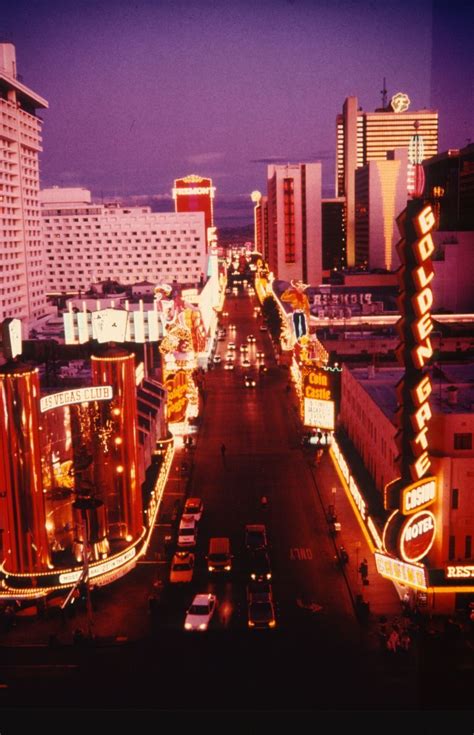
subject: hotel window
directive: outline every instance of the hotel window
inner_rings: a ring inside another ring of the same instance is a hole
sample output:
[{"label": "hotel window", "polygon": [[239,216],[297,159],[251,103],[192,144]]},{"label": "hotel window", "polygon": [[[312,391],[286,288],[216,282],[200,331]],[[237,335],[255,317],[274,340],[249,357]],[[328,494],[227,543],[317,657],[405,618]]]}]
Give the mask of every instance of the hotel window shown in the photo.
[{"label": "hotel window", "polygon": [[472,556],[472,536],[470,535],[466,535],[465,540],[465,558],[469,560]]},{"label": "hotel window", "polygon": [[449,560],[453,560],[455,557],[455,536],[453,535],[449,536],[449,540],[448,557]]},{"label": "hotel window", "polygon": [[451,503],[451,508],[454,509],[458,509],[459,505],[459,491],[457,488],[453,489],[452,488]]},{"label": "hotel window", "polygon": [[472,450],[472,433],[454,433],[454,450]]},{"label": "hotel window", "polygon": [[294,182],[292,178],[285,178],[283,181],[283,193],[284,215],[284,241],[285,263],[294,263],[296,259],[295,248],[295,219],[294,196]]}]

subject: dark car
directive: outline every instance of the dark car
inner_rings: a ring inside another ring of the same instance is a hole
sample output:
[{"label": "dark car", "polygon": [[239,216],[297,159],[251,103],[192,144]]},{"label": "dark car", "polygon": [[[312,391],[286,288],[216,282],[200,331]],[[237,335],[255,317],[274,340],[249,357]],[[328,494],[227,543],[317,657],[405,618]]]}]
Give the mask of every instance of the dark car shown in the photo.
[{"label": "dark car", "polygon": [[266,527],[262,524],[248,524],[245,528],[245,548],[250,551],[255,551],[259,549],[265,549],[267,545]]},{"label": "dark car", "polygon": [[263,548],[257,550],[248,552],[247,561],[247,572],[250,579],[256,582],[267,582],[272,579],[272,573],[270,561],[267,551]]}]

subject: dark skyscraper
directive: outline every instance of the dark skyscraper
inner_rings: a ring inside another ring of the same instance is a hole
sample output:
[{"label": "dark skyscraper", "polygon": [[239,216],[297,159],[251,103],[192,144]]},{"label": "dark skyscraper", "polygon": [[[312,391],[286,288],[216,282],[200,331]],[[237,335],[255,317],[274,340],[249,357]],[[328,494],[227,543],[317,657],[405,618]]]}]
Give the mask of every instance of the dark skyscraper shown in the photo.
[{"label": "dark skyscraper", "polygon": [[439,150],[443,151],[452,148],[463,148],[468,142],[474,142],[474,74],[472,50],[472,40],[474,24],[474,6],[466,0],[433,0],[432,41],[431,90],[431,108],[440,110],[439,131]]}]

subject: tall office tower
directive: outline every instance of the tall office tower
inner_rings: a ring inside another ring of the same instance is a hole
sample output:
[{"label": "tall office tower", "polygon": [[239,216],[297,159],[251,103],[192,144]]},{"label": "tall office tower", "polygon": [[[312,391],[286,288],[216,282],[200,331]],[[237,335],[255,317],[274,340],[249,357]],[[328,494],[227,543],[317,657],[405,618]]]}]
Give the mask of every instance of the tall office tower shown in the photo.
[{"label": "tall office tower", "polygon": [[407,173],[408,153],[406,148],[387,153],[391,160],[372,160],[355,171],[355,227],[356,241],[355,262],[357,266],[390,270],[395,270],[399,263],[395,247],[399,239],[395,218],[405,208],[407,200]]},{"label": "tall office tower", "polygon": [[347,266],[352,267],[356,264],[354,178],[356,169],[373,160],[386,160],[388,152],[398,148],[408,148],[415,131],[423,138],[425,159],[437,154],[438,148],[438,111],[425,110],[409,112],[409,97],[403,93],[397,93],[392,98],[389,106],[370,113],[357,108],[357,97],[349,97],[345,100],[342,114],[338,115],[336,121],[337,132],[336,191],[338,196],[346,196],[346,206]]},{"label": "tall office tower", "polygon": [[49,107],[47,101],[25,86],[17,77],[15,46],[10,43],[0,43],[0,270],[0,321],[7,317],[21,318],[25,327],[52,310],[46,304],[40,215],[38,198],[39,188],[39,153],[41,149],[41,135],[42,121],[35,111]]},{"label": "tall office tower", "polygon": [[431,200],[438,222],[437,229],[444,231],[474,231],[474,142],[461,149],[450,149],[434,157],[424,161],[425,179],[425,196]]},{"label": "tall office tower", "polygon": [[255,250],[262,254],[264,260],[268,262],[268,196],[262,196],[260,192],[256,191],[252,193],[252,201],[254,201],[254,244]]},{"label": "tall office tower", "polygon": [[43,236],[45,255],[45,280],[48,293],[84,291],[89,289],[92,283],[113,279],[124,285],[144,281],[195,284],[200,282],[207,270],[205,215],[201,212],[179,213],[153,213],[149,207],[124,208],[117,205],[92,204],[90,192],[84,188],[54,188],[40,191]]},{"label": "tall office tower", "polygon": [[345,198],[322,199],[322,264],[323,270],[340,270],[346,267],[346,246],[345,223]]},{"label": "tall office tower", "polygon": [[276,278],[287,281],[294,280],[301,280],[312,285],[319,285],[322,280],[321,188],[321,163],[308,163],[304,164],[272,165],[268,166],[268,263]]},{"label": "tall office tower", "polygon": [[431,47],[431,108],[440,110],[440,136],[439,147],[441,151],[450,148],[461,148],[473,140],[474,104],[474,92],[472,51],[474,20],[474,5],[466,0],[432,0]]},{"label": "tall office tower", "polygon": [[204,212],[205,218],[206,236],[209,227],[214,227],[213,201],[215,196],[215,189],[210,178],[204,178],[198,175],[191,175],[174,181],[173,194],[173,198],[175,202],[175,213]]}]

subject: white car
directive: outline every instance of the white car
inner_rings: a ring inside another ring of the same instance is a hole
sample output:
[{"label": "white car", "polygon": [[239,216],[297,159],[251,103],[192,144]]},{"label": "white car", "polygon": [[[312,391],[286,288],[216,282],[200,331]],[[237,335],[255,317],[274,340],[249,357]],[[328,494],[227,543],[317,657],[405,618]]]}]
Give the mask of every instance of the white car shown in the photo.
[{"label": "white car", "polygon": [[241,365],[242,363],[242,367],[247,368],[251,367],[251,364],[249,360],[247,359],[243,359]]},{"label": "white car", "polygon": [[229,342],[228,345],[227,349],[230,351],[234,351],[236,350],[236,346],[234,342]]},{"label": "white car", "polygon": [[265,358],[265,352],[261,351],[258,351],[256,354],[257,359],[262,360]]},{"label": "white car", "polygon": [[203,502],[200,498],[194,497],[189,497],[186,501],[184,506],[183,517],[185,516],[190,519],[192,518],[196,521],[199,521],[201,518],[203,510]]},{"label": "white car", "polygon": [[249,343],[255,343],[256,341],[256,339],[254,335],[250,334],[249,336],[248,334],[247,341]]},{"label": "white car", "polygon": [[193,517],[189,516],[188,517],[184,516],[181,520],[178,533],[177,547],[185,547],[196,546],[197,528],[196,523]]},{"label": "white car", "polygon": [[240,352],[245,353],[247,353],[248,349],[248,345],[247,344],[244,344],[240,345]]},{"label": "white car", "polygon": [[216,608],[216,596],[212,594],[199,594],[194,597],[193,601],[186,614],[184,625],[185,630],[191,631],[192,630],[203,631],[207,629],[214,613]]},{"label": "white car", "polygon": [[215,355],[213,358],[213,363],[215,364],[219,364],[221,363],[221,359],[220,355]]},{"label": "white car", "polygon": [[226,362],[233,361],[236,359],[235,353],[233,352],[228,352],[226,356]]},{"label": "white car", "polygon": [[234,362],[230,360],[228,360],[224,365],[224,370],[234,370]]},{"label": "white car", "polygon": [[193,553],[183,551],[181,552],[177,552],[173,557],[170,572],[170,583],[187,583],[192,581],[195,557]]}]

